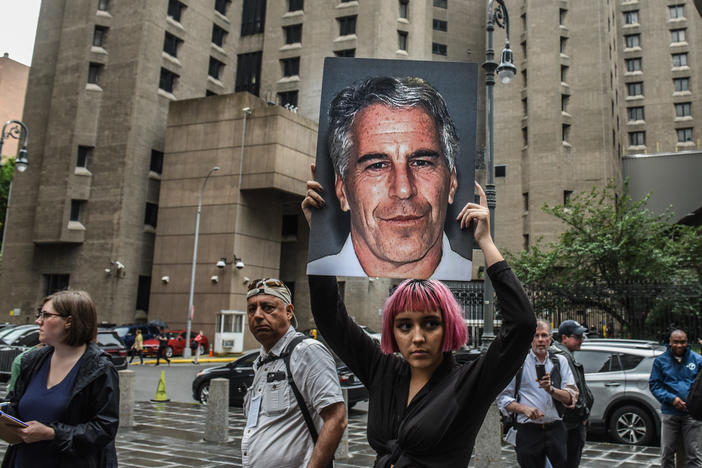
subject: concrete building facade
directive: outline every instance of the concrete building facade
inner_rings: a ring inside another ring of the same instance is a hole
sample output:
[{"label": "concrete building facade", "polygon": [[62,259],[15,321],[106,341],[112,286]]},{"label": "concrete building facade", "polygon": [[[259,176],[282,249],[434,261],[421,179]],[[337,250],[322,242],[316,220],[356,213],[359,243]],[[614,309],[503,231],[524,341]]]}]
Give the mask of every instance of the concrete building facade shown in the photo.
[{"label": "concrete building facade", "polygon": [[[10,120],[21,120],[29,71],[29,67],[10,58],[8,53],[4,53],[0,60],[0,125]],[[17,154],[18,146],[18,141],[9,137],[3,145],[2,152],[2,156],[9,156],[13,157]]]}]

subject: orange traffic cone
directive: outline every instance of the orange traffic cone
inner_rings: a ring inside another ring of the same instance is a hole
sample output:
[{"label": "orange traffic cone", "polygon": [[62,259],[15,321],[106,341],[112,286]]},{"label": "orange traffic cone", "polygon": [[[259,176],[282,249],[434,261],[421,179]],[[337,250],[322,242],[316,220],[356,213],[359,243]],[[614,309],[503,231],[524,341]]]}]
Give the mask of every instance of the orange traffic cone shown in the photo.
[{"label": "orange traffic cone", "polygon": [[213,355],[213,350],[211,344],[209,347],[209,356],[212,357]]},{"label": "orange traffic cone", "polygon": [[159,380],[155,397],[150,401],[157,402],[167,402],[171,401],[167,398],[166,392],[165,373],[166,371],[162,371]]}]

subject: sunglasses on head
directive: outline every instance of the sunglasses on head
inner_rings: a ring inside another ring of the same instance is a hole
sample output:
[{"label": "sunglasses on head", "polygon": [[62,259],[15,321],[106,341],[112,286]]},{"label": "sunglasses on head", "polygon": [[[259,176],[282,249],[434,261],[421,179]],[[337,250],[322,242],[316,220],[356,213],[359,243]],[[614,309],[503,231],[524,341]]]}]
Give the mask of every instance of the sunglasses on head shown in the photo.
[{"label": "sunglasses on head", "polygon": [[254,280],[248,285],[248,290],[251,291],[251,290],[265,286],[272,287],[285,287],[287,288],[283,282],[279,280],[275,279],[265,278]]}]

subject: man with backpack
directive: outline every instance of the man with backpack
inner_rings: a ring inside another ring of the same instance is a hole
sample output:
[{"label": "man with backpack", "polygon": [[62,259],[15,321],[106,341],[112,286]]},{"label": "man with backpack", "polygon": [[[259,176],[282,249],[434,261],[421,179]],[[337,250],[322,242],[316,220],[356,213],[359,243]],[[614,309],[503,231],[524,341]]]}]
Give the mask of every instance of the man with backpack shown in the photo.
[{"label": "man with backpack", "polygon": [[702,467],[702,421],[693,418],[688,410],[687,403],[691,386],[700,372],[702,365],[702,356],[689,349],[687,333],[682,330],[677,329],[671,332],[666,351],[655,359],[649,381],[649,387],[652,393],[661,404],[661,409],[663,414],[661,440],[661,468],[673,468],[675,464],[675,455],[678,444],[683,443],[687,460],[682,465],[686,467]]},{"label": "man with backpack", "polygon": [[549,323],[538,319],[531,350],[528,354],[522,367],[497,399],[498,408],[506,415],[513,412],[516,416],[516,452],[519,465],[528,468],[545,466],[547,456],[554,468],[564,468],[567,464],[566,441],[567,433],[562,420],[563,407],[573,407],[578,399],[578,392],[572,372],[565,357],[547,352],[552,341]]},{"label": "man with backpack", "polygon": [[294,310],[289,289],[278,279],[264,278],[250,283],[247,295],[247,313],[250,330],[262,346],[259,358],[254,364],[254,380],[245,398],[244,409],[247,419],[241,442],[243,467],[313,467],[324,468],[331,465],[334,452],[347,425],[346,413],[334,359],[322,343],[297,333],[292,325]]},{"label": "man with backpack", "polygon": [[559,342],[554,343],[549,349],[550,352],[564,356],[567,360],[579,392],[579,396],[574,408],[564,408],[563,421],[567,431],[567,460],[566,467],[571,468],[577,468],[580,463],[583,448],[585,444],[587,428],[587,422],[594,400],[593,396],[585,380],[585,373],[582,364],[576,361],[572,353],[580,349],[587,329],[574,320],[566,320],[560,324],[558,331]]}]

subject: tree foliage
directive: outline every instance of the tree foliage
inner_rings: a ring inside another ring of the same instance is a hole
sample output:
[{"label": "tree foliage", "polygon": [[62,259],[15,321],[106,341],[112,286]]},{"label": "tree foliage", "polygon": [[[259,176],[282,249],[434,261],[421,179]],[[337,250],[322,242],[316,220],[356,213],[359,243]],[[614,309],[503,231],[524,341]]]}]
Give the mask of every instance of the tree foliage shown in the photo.
[{"label": "tree foliage", "polygon": [[[672,213],[655,214],[646,208],[649,195],[642,200],[634,200],[628,195],[627,185],[620,191],[612,180],[607,186],[575,195],[566,205],[544,206],[543,210],[561,220],[566,228],[557,241],[544,245],[541,239],[529,250],[509,255],[510,263],[519,277],[526,285],[560,295],[572,304],[604,310],[632,333],[642,332],[652,311],[655,316],[673,313],[699,313],[699,287],[702,276],[702,232],[699,228],[670,224]],[[643,305],[640,297],[642,288],[630,285],[650,285],[650,293],[655,295],[656,307]],[[698,291],[696,300],[690,292],[690,287]]]}]

